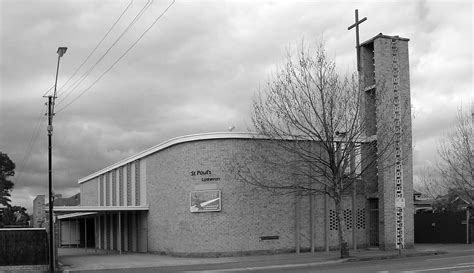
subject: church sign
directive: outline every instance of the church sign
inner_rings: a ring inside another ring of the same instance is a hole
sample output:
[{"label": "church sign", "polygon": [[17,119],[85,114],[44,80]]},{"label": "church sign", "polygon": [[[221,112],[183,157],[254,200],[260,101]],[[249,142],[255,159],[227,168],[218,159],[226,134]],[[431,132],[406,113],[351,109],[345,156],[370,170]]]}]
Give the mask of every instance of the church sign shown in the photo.
[{"label": "church sign", "polygon": [[204,190],[202,191],[191,191],[190,196],[190,211],[194,213],[195,212],[210,212],[221,211],[221,190]]}]

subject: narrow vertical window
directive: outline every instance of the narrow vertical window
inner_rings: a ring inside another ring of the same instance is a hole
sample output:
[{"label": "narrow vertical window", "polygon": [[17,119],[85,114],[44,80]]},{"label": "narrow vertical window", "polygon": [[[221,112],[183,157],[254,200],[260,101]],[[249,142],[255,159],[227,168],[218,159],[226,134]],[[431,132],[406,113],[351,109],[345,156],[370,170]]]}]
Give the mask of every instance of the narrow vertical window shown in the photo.
[{"label": "narrow vertical window", "polygon": [[123,206],[123,167],[120,167],[119,170],[119,205],[122,206]]},{"label": "narrow vertical window", "polygon": [[361,150],[361,145],[356,145],[354,153],[356,154],[354,155],[355,161],[355,175],[360,177],[362,169]]},{"label": "narrow vertical window", "polygon": [[131,163],[127,164],[127,206],[131,206],[132,205],[131,202],[131,164],[129,164]]},{"label": "narrow vertical window", "polygon": [[117,193],[116,182],[116,170],[112,170],[111,174],[112,176],[112,206],[116,206],[117,205],[116,198]]},{"label": "narrow vertical window", "polygon": [[106,173],[105,175],[104,173],[105,179],[106,195],[106,206],[110,206],[110,181],[108,173]]},{"label": "narrow vertical window", "polygon": [[135,194],[136,206],[139,206],[140,204],[140,184],[141,186],[140,179],[140,160],[136,160],[135,163]]},{"label": "narrow vertical window", "polygon": [[104,190],[103,177],[101,176],[99,176],[99,204],[100,206],[104,206]]}]

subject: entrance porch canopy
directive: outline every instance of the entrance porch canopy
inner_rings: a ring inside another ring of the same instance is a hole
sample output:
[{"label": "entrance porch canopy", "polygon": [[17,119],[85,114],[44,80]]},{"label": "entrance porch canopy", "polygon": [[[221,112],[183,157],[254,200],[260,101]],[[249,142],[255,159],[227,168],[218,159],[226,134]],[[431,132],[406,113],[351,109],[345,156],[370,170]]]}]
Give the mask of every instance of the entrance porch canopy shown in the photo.
[{"label": "entrance porch canopy", "polygon": [[[95,227],[97,224],[96,216],[105,215],[114,215],[118,216],[118,223],[116,232],[118,233],[118,238],[122,238],[122,211],[126,214],[144,211],[149,211],[149,206],[60,206],[58,207],[53,207],[53,212],[58,215],[57,220],[65,220],[69,221],[74,219],[76,220],[83,218],[85,219],[93,216],[95,220]],[[98,233],[99,238],[98,247],[108,250],[107,243],[104,247],[100,241],[101,236],[105,238],[109,238],[116,241],[117,245],[116,248],[121,254],[124,247],[122,245],[122,240],[116,238],[114,239],[113,238],[113,232],[108,234],[104,233]],[[84,222],[85,250],[87,247],[87,222]],[[104,217],[104,223],[107,227],[107,217]],[[114,243],[110,243],[109,248]],[[137,249],[139,249],[139,245],[136,245]],[[144,252],[146,252],[146,243],[145,248]],[[109,221],[113,221],[111,217]],[[101,224],[99,222],[99,230]],[[104,230],[103,232],[108,232]]]},{"label": "entrance porch canopy", "polygon": [[59,206],[57,207],[53,207],[53,212],[61,215],[58,215],[58,219],[75,218],[81,218],[103,212],[116,212],[139,211],[148,211],[150,207],[146,206]]},{"label": "entrance porch canopy", "polygon": [[83,217],[97,214],[97,212],[78,212],[76,213],[71,213],[58,216],[59,221],[60,220],[65,219],[77,218],[81,218]]},{"label": "entrance porch canopy", "polygon": [[68,213],[77,212],[110,212],[131,211],[148,211],[150,207],[146,206],[56,206],[58,207],[53,207],[53,212],[60,213],[65,213],[70,212]]}]

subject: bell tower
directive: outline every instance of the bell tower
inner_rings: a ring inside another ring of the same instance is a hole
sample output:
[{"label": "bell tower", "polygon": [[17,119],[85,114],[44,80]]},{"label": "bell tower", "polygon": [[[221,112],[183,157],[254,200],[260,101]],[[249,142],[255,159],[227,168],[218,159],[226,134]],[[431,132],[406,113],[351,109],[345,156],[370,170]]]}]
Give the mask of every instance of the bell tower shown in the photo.
[{"label": "bell tower", "polygon": [[369,245],[377,245],[382,249],[398,249],[414,247],[414,227],[412,151],[411,112],[408,43],[409,39],[379,34],[374,37],[362,43],[359,48],[360,60],[359,77],[362,100],[361,110],[362,121],[365,125],[366,136],[376,141],[377,149],[372,151],[373,155],[365,155],[377,158],[374,175],[366,183],[366,189],[368,210],[376,213],[369,213],[369,224],[368,237],[371,241]]}]

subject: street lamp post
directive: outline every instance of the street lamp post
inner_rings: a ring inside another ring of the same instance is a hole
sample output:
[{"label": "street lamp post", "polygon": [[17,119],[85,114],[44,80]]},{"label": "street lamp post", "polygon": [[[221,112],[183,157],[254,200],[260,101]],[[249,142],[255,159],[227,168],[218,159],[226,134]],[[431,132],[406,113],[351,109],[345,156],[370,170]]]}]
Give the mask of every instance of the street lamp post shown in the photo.
[{"label": "street lamp post", "polygon": [[53,96],[48,96],[48,125],[47,129],[48,133],[48,158],[49,166],[48,170],[49,174],[49,244],[50,272],[55,272],[55,256],[54,234],[53,211],[53,206],[54,200],[52,180],[52,135],[53,127],[52,125],[54,113],[54,107],[57,89],[57,83],[59,68],[60,58],[67,52],[67,47],[59,47],[57,51],[58,55],[57,67],[55,80],[54,91]]}]

